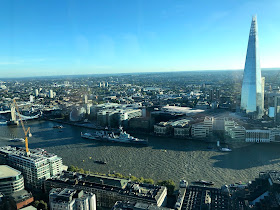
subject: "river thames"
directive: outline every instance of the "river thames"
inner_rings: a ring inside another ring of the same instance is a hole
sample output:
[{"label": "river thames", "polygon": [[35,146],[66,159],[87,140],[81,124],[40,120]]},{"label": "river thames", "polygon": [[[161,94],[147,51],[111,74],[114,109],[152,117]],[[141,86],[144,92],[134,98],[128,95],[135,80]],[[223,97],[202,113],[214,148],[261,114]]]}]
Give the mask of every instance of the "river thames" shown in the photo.
[{"label": "river thames", "polygon": [[[139,147],[132,145],[118,144],[102,142],[98,142],[93,140],[83,139],[79,136],[81,132],[93,132],[93,130],[67,125],[63,125],[64,129],[54,129],[53,126],[58,124],[54,122],[44,121],[33,121],[26,124],[31,127],[32,136],[29,140],[29,148],[43,148],[50,152],[62,157],[64,165],[73,165],[93,172],[106,173],[115,171],[126,175],[130,174],[137,177],[151,178],[157,180],[173,179],[177,185],[180,179],[185,179],[189,182],[195,181],[201,179],[214,182],[217,187],[226,184],[234,183],[240,181],[247,182],[257,177],[259,172],[267,170],[280,170],[280,144],[233,144],[229,146],[234,150],[231,152],[223,152],[206,149],[210,144],[199,141],[175,139],[171,138],[149,137],[149,147]],[[21,126],[16,127],[0,126],[0,146],[11,145],[24,145],[21,143],[10,142],[9,140],[16,137],[23,138],[23,132]],[[95,164],[93,160],[102,160],[108,163],[105,165]],[[144,137],[140,136],[134,135],[137,137]]]}]

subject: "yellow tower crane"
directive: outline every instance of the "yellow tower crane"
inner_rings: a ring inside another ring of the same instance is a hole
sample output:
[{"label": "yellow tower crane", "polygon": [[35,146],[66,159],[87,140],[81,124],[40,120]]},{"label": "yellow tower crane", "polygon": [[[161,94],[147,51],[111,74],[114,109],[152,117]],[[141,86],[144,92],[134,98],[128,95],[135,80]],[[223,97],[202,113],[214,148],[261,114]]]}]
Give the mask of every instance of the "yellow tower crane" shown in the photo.
[{"label": "yellow tower crane", "polygon": [[30,131],[30,127],[27,128],[27,131],[25,128],[23,120],[22,120],[20,112],[17,104],[15,99],[13,99],[14,104],[19,117],[22,128],[24,132],[25,138],[25,143],[26,155],[29,155],[30,153],[28,147],[28,137],[31,137],[32,135]]}]

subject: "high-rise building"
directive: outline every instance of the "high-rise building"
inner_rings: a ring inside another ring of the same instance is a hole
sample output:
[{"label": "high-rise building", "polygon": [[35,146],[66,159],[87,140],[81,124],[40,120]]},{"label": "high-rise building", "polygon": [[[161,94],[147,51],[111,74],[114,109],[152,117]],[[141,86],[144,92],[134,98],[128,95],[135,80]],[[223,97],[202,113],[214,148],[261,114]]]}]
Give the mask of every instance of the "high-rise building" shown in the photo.
[{"label": "high-rise building", "polygon": [[10,166],[22,172],[25,180],[25,185],[30,188],[36,189],[41,189],[45,180],[53,176],[60,174],[63,170],[62,159],[56,155],[51,153],[47,153],[44,149],[30,149],[30,153],[27,157],[25,150],[22,148],[7,146],[4,147],[0,147],[0,163],[8,164]]},{"label": "high-rise building", "polygon": [[53,98],[54,96],[53,90],[50,90],[49,93],[49,98]]},{"label": "high-rise building", "polygon": [[252,21],[249,36],[245,66],[244,70],[243,79],[241,98],[241,109],[245,111],[249,114],[256,114],[256,117],[259,118],[263,115],[263,101],[264,103],[263,94],[264,80],[262,80],[261,73],[258,42],[258,37],[257,18],[255,15],[252,19]]},{"label": "high-rise building", "polygon": [[84,98],[84,103],[87,104],[88,102],[88,97],[85,93]]},{"label": "high-rise building", "polygon": [[38,97],[39,93],[39,90],[37,89],[35,89],[35,97]]},{"label": "high-rise building", "polygon": [[34,101],[34,96],[32,95],[30,95],[30,102],[33,103]]},{"label": "high-rise building", "polygon": [[274,121],[278,123],[280,122],[280,96],[275,96],[274,99]]}]

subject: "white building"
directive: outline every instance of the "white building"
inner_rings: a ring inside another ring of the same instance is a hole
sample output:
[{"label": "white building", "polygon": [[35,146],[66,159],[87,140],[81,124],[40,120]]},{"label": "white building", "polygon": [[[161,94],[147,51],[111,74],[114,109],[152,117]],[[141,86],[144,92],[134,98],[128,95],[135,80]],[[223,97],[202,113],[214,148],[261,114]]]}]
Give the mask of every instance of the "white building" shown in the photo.
[{"label": "white building", "polygon": [[69,189],[67,188],[63,189],[59,188],[55,188],[50,191],[49,196],[49,202],[50,210],[96,210],[96,198],[95,194],[91,193],[85,192],[82,190]]},{"label": "white building", "polygon": [[195,138],[204,138],[208,136],[209,136],[210,132],[209,126],[202,123],[197,123],[199,124],[193,124],[191,128],[191,136]]},{"label": "white building", "polygon": [[174,136],[177,137],[181,138],[185,138],[190,136],[190,128],[189,124],[191,120],[189,119],[180,119],[182,120],[178,120],[171,122],[171,126],[173,127],[174,131]]},{"label": "white building", "polygon": [[37,89],[35,89],[35,97],[38,97],[39,93],[39,90]]},{"label": "white building", "polygon": [[8,196],[15,192],[17,192],[23,190],[24,190],[24,180],[21,172],[17,170],[6,165],[0,165],[0,192],[2,193],[6,196]]},{"label": "white building", "polygon": [[214,121],[215,120],[214,117],[205,117],[203,124],[205,128],[206,126],[209,130],[209,133],[212,133],[213,129]]},{"label": "white building", "polygon": [[140,109],[110,109],[106,110],[102,110],[97,113],[97,121],[100,125],[105,126],[109,126],[113,127],[120,126],[126,126],[129,119],[130,119],[143,116],[142,115],[142,110]]},{"label": "white building", "polygon": [[225,128],[225,132],[228,133],[230,129],[233,129],[237,126],[239,125],[233,120],[226,120],[224,124]]},{"label": "white building", "polygon": [[234,126],[233,128],[229,128],[227,131],[228,137],[229,135],[232,139],[237,140],[244,141],[245,139],[246,129],[242,126]]},{"label": "white building", "polygon": [[54,154],[48,153],[43,149],[30,149],[30,154],[27,156],[24,148],[19,148],[8,146],[0,147],[0,159],[5,159],[9,166],[13,167],[22,172],[25,180],[26,187],[41,189],[45,180],[51,177],[61,173],[63,170],[62,159]]},{"label": "white building", "polygon": [[32,95],[30,95],[30,102],[33,103],[34,101],[34,96]]},{"label": "white building", "polygon": [[49,98],[53,98],[54,97],[54,93],[53,90],[49,90]]},{"label": "white building", "polygon": [[246,137],[245,141],[248,142],[254,142],[258,143],[263,142],[269,143],[271,140],[271,130],[246,130]]},{"label": "white building", "polygon": [[155,125],[154,126],[154,132],[155,134],[160,136],[165,135],[171,134],[172,127],[171,126],[169,122],[161,122]]},{"label": "white building", "polygon": [[272,128],[268,130],[271,130],[271,142],[280,142],[280,128],[279,127],[277,128]]},{"label": "white building", "polygon": [[88,102],[88,97],[85,93],[84,98],[84,103],[87,104]]}]

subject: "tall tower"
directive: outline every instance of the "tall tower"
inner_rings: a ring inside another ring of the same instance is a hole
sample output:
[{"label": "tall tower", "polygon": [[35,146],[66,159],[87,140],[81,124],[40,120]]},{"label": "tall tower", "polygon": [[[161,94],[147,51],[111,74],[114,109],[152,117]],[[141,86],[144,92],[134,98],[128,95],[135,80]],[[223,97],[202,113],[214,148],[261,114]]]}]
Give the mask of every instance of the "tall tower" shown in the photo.
[{"label": "tall tower", "polygon": [[245,111],[249,114],[256,114],[257,118],[260,118],[263,114],[263,90],[264,84],[262,82],[259,53],[258,38],[257,17],[253,16],[249,35],[249,39],[248,43],[246,59],[243,77],[243,80],[241,96],[241,109]]},{"label": "tall tower", "polygon": [[53,90],[49,90],[49,98],[53,98],[54,96]]}]

